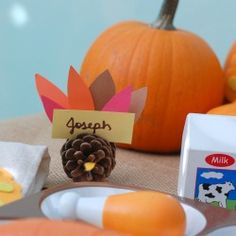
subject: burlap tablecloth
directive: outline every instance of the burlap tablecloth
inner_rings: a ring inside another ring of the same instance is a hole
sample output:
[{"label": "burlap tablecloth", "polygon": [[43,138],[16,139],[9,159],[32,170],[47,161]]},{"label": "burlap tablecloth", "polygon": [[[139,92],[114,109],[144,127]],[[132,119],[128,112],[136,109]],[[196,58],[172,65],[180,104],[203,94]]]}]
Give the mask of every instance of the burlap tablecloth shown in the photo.
[{"label": "burlap tablecloth", "polygon": [[[122,184],[133,185],[150,188],[169,193],[176,194],[179,163],[179,157],[174,155],[161,155],[138,152],[128,150],[118,149],[117,152],[117,164],[108,181],[115,183]],[[41,114],[4,121],[0,121],[0,141],[14,141],[32,144],[43,144],[48,146],[51,159],[50,172],[46,186],[47,187],[55,186],[57,184],[61,184],[67,182],[71,182],[71,180],[67,178],[63,171],[59,152],[64,140],[59,140],[51,139],[51,128],[49,122],[44,114]]]}]

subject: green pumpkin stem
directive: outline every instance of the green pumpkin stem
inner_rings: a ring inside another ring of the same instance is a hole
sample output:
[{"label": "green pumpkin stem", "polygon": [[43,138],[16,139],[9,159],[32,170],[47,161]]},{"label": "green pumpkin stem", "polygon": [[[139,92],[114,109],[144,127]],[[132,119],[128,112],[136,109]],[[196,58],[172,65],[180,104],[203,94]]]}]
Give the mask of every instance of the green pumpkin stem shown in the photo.
[{"label": "green pumpkin stem", "polygon": [[176,29],[173,24],[174,19],[176,11],[178,6],[179,0],[164,0],[163,4],[162,5],[161,10],[157,19],[151,25],[152,27],[156,29],[171,30],[176,30]]}]

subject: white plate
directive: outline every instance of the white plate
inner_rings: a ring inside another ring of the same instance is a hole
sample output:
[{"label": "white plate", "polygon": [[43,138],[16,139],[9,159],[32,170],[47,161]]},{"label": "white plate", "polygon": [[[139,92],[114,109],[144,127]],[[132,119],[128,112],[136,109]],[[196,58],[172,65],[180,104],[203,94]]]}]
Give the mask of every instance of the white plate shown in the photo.
[{"label": "white plate", "polygon": [[[67,191],[73,191],[77,193],[82,197],[83,197],[106,196],[131,192],[133,192],[133,191],[125,189],[116,188],[110,187],[81,187],[77,188],[74,188],[56,192],[50,195],[43,200],[41,204],[41,209],[44,215],[49,218],[52,219],[61,219],[59,214],[58,213],[58,207],[57,209],[59,198],[60,200],[61,195]],[[188,236],[196,235],[199,233],[205,228],[206,224],[206,220],[204,216],[201,212],[194,208],[186,204],[182,203],[181,204],[185,212],[187,221],[186,234]]]}]

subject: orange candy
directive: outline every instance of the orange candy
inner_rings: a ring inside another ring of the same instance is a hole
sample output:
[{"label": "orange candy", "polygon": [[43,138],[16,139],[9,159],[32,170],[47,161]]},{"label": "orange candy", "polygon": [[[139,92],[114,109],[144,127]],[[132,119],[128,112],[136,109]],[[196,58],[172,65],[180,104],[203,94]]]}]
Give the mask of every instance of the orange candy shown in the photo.
[{"label": "orange candy", "polygon": [[103,219],[103,225],[105,229],[111,229],[119,232],[126,233],[137,236],[142,236],[146,235],[151,236],[163,235],[174,236],[184,235],[185,231],[186,222],[185,215],[184,211],[179,202],[174,198],[168,195],[162,193],[156,192],[147,192],[137,192],[119,195],[110,196],[106,201],[104,208]]},{"label": "orange candy", "polygon": [[9,172],[2,168],[0,168],[0,206],[22,198],[22,189],[19,183],[16,182],[13,177]]}]

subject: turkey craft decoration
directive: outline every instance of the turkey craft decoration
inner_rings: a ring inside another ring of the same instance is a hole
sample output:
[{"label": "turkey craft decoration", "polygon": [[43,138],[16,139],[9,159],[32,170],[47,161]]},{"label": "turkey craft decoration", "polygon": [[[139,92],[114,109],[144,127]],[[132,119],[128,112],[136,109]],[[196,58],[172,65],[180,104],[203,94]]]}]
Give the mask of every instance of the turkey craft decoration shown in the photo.
[{"label": "turkey craft decoration", "polygon": [[86,133],[98,135],[111,142],[127,143],[131,143],[132,139],[133,126],[134,122],[138,120],[144,108],[147,95],[147,88],[144,87],[134,91],[131,86],[125,87],[122,91],[116,92],[115,86],[109,71],[105,71],[95,79],[93,83],[89,86],[87,86],[85,81],[80,76],[78,72],[71,66],[69,71],[69,75],[67,89],[67,96],[58,88],[52,83],[42,76],[36,73],[36,86],[47,116],[53,125],[52,130],[52,138],[72,138],[81,133]]},{"label": "turkey craft decoration", "polygon": [[145,87],[133,91],[131,85],[120,91],[116,91],[114,83],[109,72],[105,71],[95,79],[89,87],[71,65],[69,72],[67,97],[62,91],[49,81],[40,75],[36,73],[36,83],[37,89],[47,115],[52,124],[52,138],[67,138],[67,140],[61,149],[61,154],[64,171],[74,182],[85,181],[101,181],[110,175],[116,164],[115,157],[116,148],[114,142],[125,143],[131,144],[132,140],[133,126],[140,116],[144,108],[147,95],[147,88]]}]

